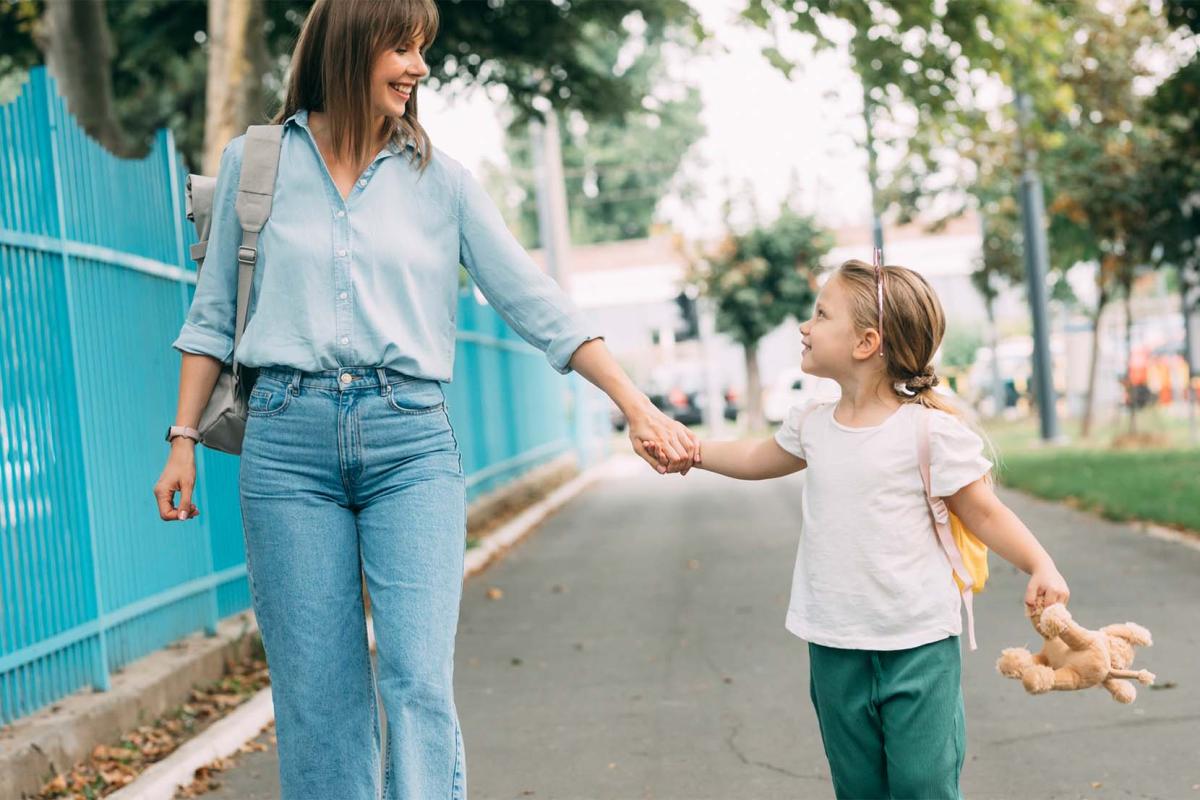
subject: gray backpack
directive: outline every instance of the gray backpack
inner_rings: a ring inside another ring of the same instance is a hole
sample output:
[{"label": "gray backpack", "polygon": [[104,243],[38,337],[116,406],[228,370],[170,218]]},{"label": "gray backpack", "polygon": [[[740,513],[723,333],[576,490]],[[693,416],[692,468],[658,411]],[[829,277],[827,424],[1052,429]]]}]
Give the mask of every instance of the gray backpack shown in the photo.
[{"label": "gray backpack", "polygon": [[[278,165],[282,131],[281,125],[258,125],[247,128],[243,159],[236,202],[236,210],[242,229],[242,242],[237,255],[239,265],[234,346],[235,353],[244,331],[257,254],[257,239],[270,214]],[[247,414],[247,398],[257,376],[257,370],[244,367],[234,359],[232,364],[224,365],[198,425],[202,444],[212,449],[240,456]],[[187,216],[194,224],[199,240],[191,249],[191,258],[197,263],[197,281],[204,262],[211,223],[215,178],[192,174],[186,180]]]}]

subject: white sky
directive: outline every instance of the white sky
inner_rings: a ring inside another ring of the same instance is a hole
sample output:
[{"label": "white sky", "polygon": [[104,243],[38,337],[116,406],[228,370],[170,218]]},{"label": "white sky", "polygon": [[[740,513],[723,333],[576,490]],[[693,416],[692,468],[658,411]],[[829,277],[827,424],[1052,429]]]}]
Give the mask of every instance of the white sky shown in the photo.
[{"label": "white sky", "polygon": [[[830,226],[868,224],[869,197],[862,146],[860,86],[842,53],[826,53],[804,60],[807,68],[787,79],[760,55],[769,40],[764,33],[732,21],[743,0],[690,0],[713,37],[702,55],[691,54],[671,66],[672,73],[683,74],[700,85],[704,106],[702,117],[708,134],[690,150],[685,167],[702,189],[693,209],[667,198],[659,207],[664,218],[690,237],[704,237],[722,229],[721,203],[730,191],[739,196],[749,184],[762,215],[770,220],[795,181],[800,187],[800,210],[817,213],[823,223]],[[457,96],[438,95],[426,88],[421,97],[422,122],[438,146],[476,172],[484,162],[506,163],[496,105],[480,90]],[[793,57],[805,51],[798,36],[786,53]]]}]

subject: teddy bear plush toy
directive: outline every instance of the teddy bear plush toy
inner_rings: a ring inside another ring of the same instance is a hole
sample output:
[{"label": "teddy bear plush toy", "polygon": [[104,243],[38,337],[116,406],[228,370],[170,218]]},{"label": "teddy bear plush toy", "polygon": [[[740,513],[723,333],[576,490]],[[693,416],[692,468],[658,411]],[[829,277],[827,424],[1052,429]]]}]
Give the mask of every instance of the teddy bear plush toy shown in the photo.
[{"label": "teddy bear plush toy", "polygon": [[1042,610],[1039,606],[1030,617],[1034,627],[1045,640],[1042,650],[1034,655],[1024,648],[1006,648],[997,663],[997,669],[1005,677],[1021,680],[1028,693],[1039,694],[1054,690],[1075,690],[1101,685],[1120,703],[1132,703],[1136,696],[1136,689],[1129,679],[1135,679],[1145,685],[1151,685],[1156,677],[1148,671],[1127,669],[1134,659],[1134,645],[1151,646],[1151,633],[1141,626],[1130,622],[1111,625],[1096,631],[1086,629],[1076,623],[1064,605],[1057,603]]}]

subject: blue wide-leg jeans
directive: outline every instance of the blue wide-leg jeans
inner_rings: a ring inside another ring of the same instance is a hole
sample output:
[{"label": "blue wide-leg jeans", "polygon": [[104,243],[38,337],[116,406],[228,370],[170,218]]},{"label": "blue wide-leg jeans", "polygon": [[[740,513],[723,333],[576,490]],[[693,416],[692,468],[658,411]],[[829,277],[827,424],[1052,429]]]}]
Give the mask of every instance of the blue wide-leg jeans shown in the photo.
[{"label": "blue wide-leg jeans", "polygon": [[[240,495],[250,587],[271,675],[283,800],[463,800],[466,796],[464,752],[452,692],[453,652],[461,594],[465,537],[465,485],[458,447],[446,413],[441,384],[377,367],[344,367],[314,373],[282,368],[262,368],[252,391],[240,465]],[[372,674],[361,589],[364,574],[371,600],[379,674]],[[387,716],[387,741],[381,749],[375,682]]]}]

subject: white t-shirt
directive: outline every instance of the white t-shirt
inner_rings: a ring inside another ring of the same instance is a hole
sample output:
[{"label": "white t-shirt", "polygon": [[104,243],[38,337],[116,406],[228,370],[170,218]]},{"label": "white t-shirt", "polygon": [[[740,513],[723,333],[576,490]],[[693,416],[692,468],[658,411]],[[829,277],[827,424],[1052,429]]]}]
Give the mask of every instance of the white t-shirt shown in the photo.
[{"label": "white t-shirt", "polygon": [[[802,530],[786,624],[789,631],[810,642],[836,648],[875,650],[907,649],[962,633],[959,597],[949,562],[934,531],[918,463],[916,414],[929,414],[932,495],[945,498],[988,473],[992,465],[982,454],[983,440],[953,415],[905,403],[880,425],[863,428],[846,427],[833,418],[836,402],[812,402],[793,408],[775,438],[783,449],[807,461],[802,504]],[[806,409],[810,409],[800,431],[797,427]]]}]

